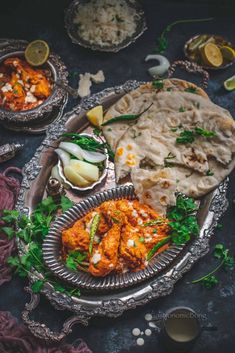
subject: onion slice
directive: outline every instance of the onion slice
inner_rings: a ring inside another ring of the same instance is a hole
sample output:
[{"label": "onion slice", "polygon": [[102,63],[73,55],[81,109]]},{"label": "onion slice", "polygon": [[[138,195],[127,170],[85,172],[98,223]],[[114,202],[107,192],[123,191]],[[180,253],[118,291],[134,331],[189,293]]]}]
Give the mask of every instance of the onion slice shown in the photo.
[{"label": "onion slice", "polygon": [[162,76],[166,73],[170,66],[170,63],[167,58],[161,55],[157,55],[153,54],[154,55],[148,55],[145,59],[145,61],[154,60],[158,61],[159,63],[159,65],[154,66],[148,69],[149,74],[153,77],[155,78],[156,77]]},{"label": "onion slice", "polygon": [[60,148],[71,154],[81,160],[86,160],[87,162],[94,163],[98,163],[102,162],[106,159],[106,155],[99,152],[88,151],[83,149],[77,145],[73,143],[69,142],[61,142],[59,146],[59,148]]},{"label": "onion slice", "polygon": [[70,162],[70,154],[67,152],[59,148],[58,148],[56,149],[55,150],[55,151],[59,157],[63,165],[63,167],[67,166]]},{"label": "onion slice", "polygon": [[79,146],[73,143],[69,142],[62,142],[59,144],[59,148],[71,154],[81,160],[83,160],[83,155],[82,151],[83,151]]}]

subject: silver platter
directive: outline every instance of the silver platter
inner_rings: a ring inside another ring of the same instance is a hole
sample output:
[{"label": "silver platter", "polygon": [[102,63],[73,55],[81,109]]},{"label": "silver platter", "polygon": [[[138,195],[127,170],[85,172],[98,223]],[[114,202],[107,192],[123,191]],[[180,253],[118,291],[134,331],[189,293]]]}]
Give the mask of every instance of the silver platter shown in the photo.
[{"label": "silver platter", "polygon": [[145,17],[142,7],[137,0],[126,0],[126,1],[130,7],[136,10],[137,14],[137,27],[135,32],[132,36],[128,37],[117,45],[101,46],[97,44],[91,43],[83,39],[77,32],[77,25],[73,23],[74,16],[77,11],[81,5],[89,1],[86,0],[75,0],[71,2],[71,3],[65,13],[65,27],[69,36],[73,43],[96,51],[111,52],[117,52],[135,42],[144,32],[147,29]]},{"label": "silver platter", "polygon": [[[177,257],[169,266],[155,276],[128,288],[113,289],[104,293],[93,290],[81,290],[81,297],[70,296],[56,291],[50,283],[45,283],[42,292],[56,309],[61,310],[67,309],[73,313],[72,317],[65,322],[61,333],[54,333],[44,325],[30,320],[30,311],[36,307],[39,301],[39,296],[32,293],[31,303],[26,305],[23,315],[23,320],[35,335],[46,340],[60,340],[69,333],[73,324],[77,322],[87,324],[89,319],[95,316],[116,317],[121,315],[125,311],[147,303],[152,300],[169,294],[173,291],[175,283],[203,256],[209,251],[209,242],[219,219],[226,210],[228,206],[226,195],[229,180],[225,180],[219,187],[201,200],[198,216],[200,227],[200,233]],[[59,137],[66,131],[89,131],[85,111],[101,103],[106,110],[126,93],[138,87],[142,82],[129,81],[122,85],[109,88],[86,99],[72,111],[64,115],[59,122],[52,123],[44,140],[29,163],[25,166],[22,184],[16,208],[21,212],[29,215],[45,194],[45,188],[50,175],[51,169],[56,162],[54,150],[57,146]],[[99,192],[116,187],[112,170],[113,166],[110,161],[108,175],[104,184],[99,187]],[[33,269],[29,274],[30,282],[43,278],[42,274]],[[28,250],[24,243],[18,241],[18,246],[20,257]],[[75,202],[79,202],[83,198],[68,194]],[[86,197],[94,195],[94,190],[91,194],[87,193]]]},{"label": "silver platter", "polygon": [[132,200],[136,198],[134,192],[133,186],[129,185],[115,188],[91,196],[72,207],[55,221],[44,241],[43,248],[43,254],[45,263],[52,272],[61,279],[75,286],[92,290],[110,290],[132,286],[133,285],[144,281],[154,276],[171,264],[171,263],[180,253],[183,248],[182,246],[172,246],[152,260],[145,269],[137,272],[128,272],[121,274],[113,274],[100,278],[95,277],[87,273],[80,271],[72,271],[67,268],[61,258],[61,234],[63,230],[69,227],[77,220],[82,217],[93,208],[98,206],[103,202],[109,200],[115,200],[124,198]]}]

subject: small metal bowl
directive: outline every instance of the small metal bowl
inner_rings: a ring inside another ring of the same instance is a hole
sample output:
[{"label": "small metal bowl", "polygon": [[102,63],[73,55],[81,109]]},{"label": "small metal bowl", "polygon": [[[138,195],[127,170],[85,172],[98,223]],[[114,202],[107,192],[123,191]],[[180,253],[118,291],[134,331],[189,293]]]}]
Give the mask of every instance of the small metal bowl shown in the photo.
[{"label": "small metal bowl", "polygon": [[[26,110],[22,111],[13,111],[5,109],[0,107],[0,120],[4,125],[11,124],[15,124],[19,126],[22,126],[31,124],[36,123],[41,120],[45,121],[47,119],[54,109],[58,108],[67,95],[64,89],[53,85],[52,92],[50,96],[40,105],[33,109]],[[51,53],[47,62],[44,66],[45,69],[47,69],[51,76],[52,84],[58,80],[60,80],[67,83],[67,79],[68,73],[66,68],[59,56],[54,53]],[[21,41],[17,42],[16,39],[11,45],[11,40],[9,40],[9,45],[0,48],[0,63],[4,60],[10,57],[24,57],[24,51],[27,45],[27,41]]]},{"label": "small metal bowl", "polygon": [[[65,176],[63,171],[63,167],[61,162],[59,158],[58,163],[58,168],[59,174],[62,179],[64,182],[64,184],[68,185],[72,190],[81,191],[86,192],[84,191],[89,191],[93,189],[98,185],[99,185],[103,182],[107,175],[108,162],[109,158],[107,149],[104,149],[104,154],[106,155],[106,159],[104,162],[104,169],[98,180],[95,182],[86,187],[81,187],[73,185]],[[82,136],[90,137],[97,141],[98,142],[100,142],[96,137],[90,134],[84,133],[79,134]]]},{"label": "small metal bowl", "polygon": [[158,274],[169,266],[183,250],[184,246],[171,245],[168,249],[158,255],[151,260],[146,268],[137,272],[128,272],[120,274],[110,274],[104,277],[95,277],[88,273],[79,270],[75,271],[69,270],[61,258],[61,250],[62,246],[61,239],[61,234],[63,230],[72,226],[74,222],[81,218],[94,208],[98,206],[105,201],[109,200],[126,199],[132,200],[136,198],[134,191],[134,187],[132,185],[128,185],[106,190],[106,191],[95,194],[78,203],[56,219],[51,228],[43,243],[43,258],[48,268],[59,278],[75,286],[92,290],[112,290],[132,286],[148,279]]},{"label": "small metal bowl", "polygon": [[[224,69],[232,65],[235,61],[235,59],[231,61],[225,60],[225,63],[218,67],[215,67],[203,64],[202,62],[196,61],[193,59],[188,48],[189,48],[189,46],[192,42],[193,41],[203,34],[199,34],[192,37],[185,43],[184,48],[184,53],[186,57],[189,61],[194,62],[201,66],[203,68],[209,70],[217,70]],[[223,37],[218,35],[206,34],[209,37],[213,37],[217,40],[215,41],[222,44],[220,45],[226,45],[231,47],[234,48],[234,47],[231,42],[230,42]]]},{"label": "small metal bowl", "polygon": [[73,0],[65,13],[65,27],[69,36],[74,44],[77,44],[84,47],[89,48],[96,51],[111,52],[117,52],[135,42],[144,32],[147,28],[144,12],[142,7],[137,0],[126,0],[127,4],[132,8],[136,10],[138,18],[137,19],[137,26],[136,30],[133,35],[128,37],[117,45],[101,46],[97,44],[91,43],[85,40],[78,34],[77,30],[77,26],[74,22],[74,16],[80,6],[89,1],[87,0]]}]

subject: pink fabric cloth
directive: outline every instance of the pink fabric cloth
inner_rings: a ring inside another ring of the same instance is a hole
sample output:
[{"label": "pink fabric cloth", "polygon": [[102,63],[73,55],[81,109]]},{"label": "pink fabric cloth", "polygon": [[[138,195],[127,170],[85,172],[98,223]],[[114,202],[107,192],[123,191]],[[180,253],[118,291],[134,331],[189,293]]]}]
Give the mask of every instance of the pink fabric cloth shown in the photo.
[{"label": "pink fabric cloth", "polygon": [[[19,193],[20,187],[20,182],[16,179],[7,175],[11,172],[21,174],[21,170],[17,168],[13,167],[9,167],[1,174],[0,172],[0,226],[4,226],[4,222],[1,219],[1,211],[5,209],[11,210],[14,209],[15,204]],[[15,249],[15,244],[14,240],[9,240],[4,234],[0,232],[0,285],[11,280],[12,276],[11,274],[11,270],[6,263],[7,258],[10,256]]]},{"label": "pink fabric cloth", "polygon": [[84,341],[80,340],[77,342],[76,347],[72,345],[62,343],[62,344],[45,345],[40,341],[34,337],[24,325],[19,323],[9,312],[0,311],[0,353],[65,353],[92,353]]}]

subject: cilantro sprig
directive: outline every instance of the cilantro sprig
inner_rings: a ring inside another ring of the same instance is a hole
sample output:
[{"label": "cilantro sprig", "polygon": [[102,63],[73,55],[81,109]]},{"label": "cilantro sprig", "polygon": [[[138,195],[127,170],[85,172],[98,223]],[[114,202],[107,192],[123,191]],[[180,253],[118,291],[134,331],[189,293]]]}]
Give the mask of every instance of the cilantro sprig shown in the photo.
[{"label": "cilantro sprig", "polygon": [[197,279],[192,281],[191,283],[195,284],[197,283],[201,283],[205,288],[210,289],[216,286],[219,282],[219,278],[217,276],[213,275],[218,272],[218,270],[222,268],[227,271],[233,269],[235,266],[235,260],[233,256],[229,255],[229,249],[225,248],[226,247],[222,244],[216,244],[213,252],[213,256],[220,261],[219,265],[218,265],[211,271],[207,274]]},{"label": "cilantro sprig", "polygon": [[[170,226],[170,230],[168,236],[158,243],[151,249],[147,255],[147,260],[149,261],[163,245],[171,242],[177,245],[182,245],[186,243],[190,240],[192,236],[197,236],[199,233],[199,228],[195,214],[198,208],[194,200],[183,195],[179,194],[176,201],[176,205],[172,207],[167,213],[167,218],[171,221],[167,224]],[[164,222],[158,219],[145,223],[144,226],[160,225]]]},{"label": "cilantro sprig", "polygon": [[40,202],[29,218],[27,216],[16,211],[4,210],[1,219],[6,223],[1,229],[10,239],[14,237],[24,241],[27,245],[27,251],[20,258],[18,255],[9,257],[7,262],[14,270],[17,275],[22,278],[26,278],[33,269],[37,271],[43,275],[43,279],[36,280],[32,285],[32,290],[36,293],[40,292],[43,289],[45,282],[49,282],[53,286],[56,291],[70,295],[79,296],[80,292],[78,288],[73,288],[58,281],[48,270],[45,266],[43,261],[42,244],[45,237],[48,234],[51,222],[55,219],[57,212],[61,210],[64,212],[74,204],[66,197],[62,196],[59,203],[55,202],[52,197],[49,197]]},{"label": "cilantro sprig", "polygon": [[176,203],[176,206],[172,207],[168,213],[166,217],[170,220],[169,225],[171,229],[170,233],[171,237],[171,240],[174,244],[179,245],[184,244],[190,240],[192,236],[197,236],[199,233],[199,228],[196,217],[195,213],[197,209],[197,205],[192,198],[188,198],[182,195],[178,195]]}]

